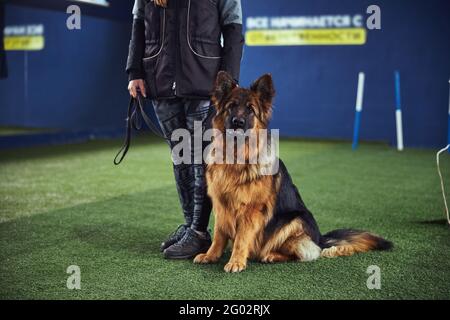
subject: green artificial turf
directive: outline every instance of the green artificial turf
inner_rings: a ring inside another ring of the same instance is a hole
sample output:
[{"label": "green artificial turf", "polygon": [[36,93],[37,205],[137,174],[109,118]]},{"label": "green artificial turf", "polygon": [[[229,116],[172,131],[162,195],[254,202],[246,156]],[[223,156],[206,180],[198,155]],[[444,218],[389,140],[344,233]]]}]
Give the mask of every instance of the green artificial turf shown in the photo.
[{"label": "green artificial turf", "polygon": [[[323,232],[344,227],[367,229],[380,234],[396,243],[392,252],[375,252],[334,259],[323,258],[311,263],[296,262],[270,265],[250,263],[247,270],[240,274],[225,274],[223,268],[229,253],[217,265],[199,266],[189,261],[164,261],[158,249],[160,243],[182,220],[173,179],[168,148],[163,142],[148,138],[135,139],[127,159],[120,167],[114,167],[111,161],[121,141],[96,141],[78,145],[0,151],[0,298],[64,299],[357,299],[450,298],[450,229],[443,223],[444,215],[433,150],[410,150],[400,153],[385,145],[365,144],[356,152],[351,152],[349,143],[282,140],[281,154],[308,207],[312,210]],[[369,290],[366,285],[367,267],[377,265],[381,270],[381,290]],[[81,270],[81,290],[67,290],[68,265],[78,265]],[[450,189],[450,156],[444,153],[442,160],[443,171]]]}]

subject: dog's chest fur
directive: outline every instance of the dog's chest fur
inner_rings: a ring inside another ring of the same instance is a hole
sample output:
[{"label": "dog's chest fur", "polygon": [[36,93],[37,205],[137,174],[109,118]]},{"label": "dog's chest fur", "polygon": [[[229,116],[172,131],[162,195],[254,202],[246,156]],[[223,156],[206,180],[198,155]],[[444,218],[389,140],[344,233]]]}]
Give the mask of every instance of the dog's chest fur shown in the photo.
[{"label": "dog's chest fur", "polygon": [[232,240],[236,237],[237,226],[242,226],[249,223],[256,224],[261,224],[260,233],[257,238],[262,239],[264,228],[272,215],[273,208],[275,203],[275,196],[276,192],[274,189],[273,176],[259,176],[257,166],[245,165],[210,165],[207,170],[208,193],[213,202],[216,221]]}]

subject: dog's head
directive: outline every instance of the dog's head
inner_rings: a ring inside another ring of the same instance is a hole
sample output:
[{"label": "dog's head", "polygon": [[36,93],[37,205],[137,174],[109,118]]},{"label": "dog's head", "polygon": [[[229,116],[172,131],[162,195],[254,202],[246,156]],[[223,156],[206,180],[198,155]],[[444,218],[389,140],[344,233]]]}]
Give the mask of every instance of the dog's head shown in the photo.
[{"label": "dog's head", "polygon": [[233,130],[237,130],[241,129],[245,132],[250,129],[267,129],[272,111],[272,101],[275,95],[275,92],[271,75],[267,74],[262,76],[253,83],[249,89],[239,87],[234,80],[228,73],[221,71],[217,77],[212,97],[212,100],[217,110],[217,115],[213,121],[213,127],[223,132],[229,129]]}]

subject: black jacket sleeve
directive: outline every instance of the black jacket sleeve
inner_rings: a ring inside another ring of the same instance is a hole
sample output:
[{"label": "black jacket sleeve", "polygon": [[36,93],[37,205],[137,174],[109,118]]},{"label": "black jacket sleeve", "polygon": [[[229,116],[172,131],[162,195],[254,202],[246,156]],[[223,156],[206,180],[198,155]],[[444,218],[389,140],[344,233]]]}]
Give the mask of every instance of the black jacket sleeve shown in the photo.
[{"label": "black jacket sleeve", "polygon": [[228,72],[238,83],[239,81],[240,71],[244,42],[244,38],[242,34],[242,17],[241,0],[219,0],[219,7],[221,18],[221,23],[223,39],[224,40],[223,47],[222,61],[221,70]]},{"label": "black jacket sleeve", "polygon": [[145,46],[145,24],[143,19],[133,18],[132,34],[130,43],[129,48],[129,54],[128,56],[126,70],[129,76],[129,80],[144,79],[144,73],[142,61],[144,56]]},{"label": "black jacket sleeve", "polygon": [[237,82],[239,82],[240,72],[240,67],[242,56],[244,41],[242,34],[242,24],[232,24],[227,25],[222,28],[222,32],[224,40],[223,57],[222,63],[221,70],[228,72]]}]

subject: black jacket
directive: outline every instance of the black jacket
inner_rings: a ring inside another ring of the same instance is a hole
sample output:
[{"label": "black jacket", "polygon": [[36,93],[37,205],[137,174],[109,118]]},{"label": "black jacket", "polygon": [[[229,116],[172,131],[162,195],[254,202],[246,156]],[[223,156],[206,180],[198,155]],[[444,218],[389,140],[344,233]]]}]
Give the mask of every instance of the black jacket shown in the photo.
[{"label": "black jacket", "polygon": [[[238,82],[244,41],[242,34],[242,13],[240,0],[168,0],[168,7],[164,8],[154,5],[153,0],[135,0],[133,28],[127,65],[127,70],[130,80],[139,79],[146,79],[148,90],[147,96],[154,99],[160,99],[177,97],[209,99],[217,73],[221,70],[228,71]],[[221,40],[223,36],[223,46]]]}]

